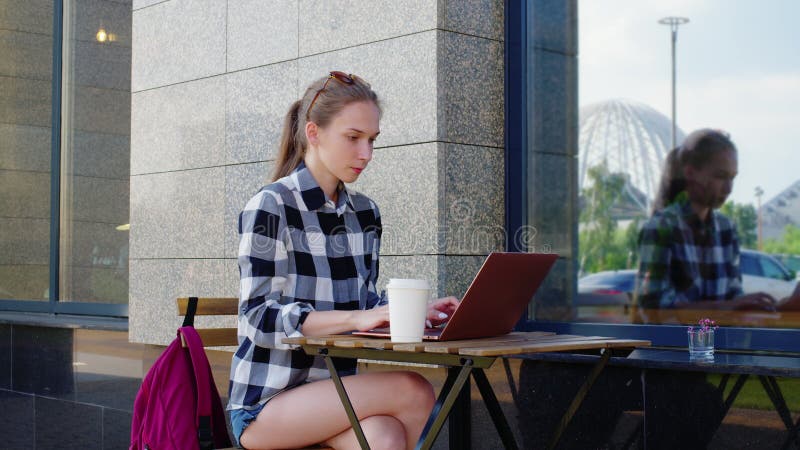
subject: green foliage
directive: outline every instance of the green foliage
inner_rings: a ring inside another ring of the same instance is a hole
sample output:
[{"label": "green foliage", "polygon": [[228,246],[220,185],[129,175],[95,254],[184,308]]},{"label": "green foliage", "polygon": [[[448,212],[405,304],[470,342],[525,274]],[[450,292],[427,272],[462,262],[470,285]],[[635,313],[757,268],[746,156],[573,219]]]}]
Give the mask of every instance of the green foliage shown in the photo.
[{"label": "green foliage", "polygon": [[720,208],[720,212],[730,218],[735,224],[737,228],[739,241],[741,246],[747,248],[756,248],[757,244],[757,212],[755,208],[752,204],[740,204],[733,201],[728,201]]},{"label": "green foliage", "polygon": [[[741,389],[733,404],[734,407],[739,408],[763,410],[767,411],[774,410],[774,406],[759,380],[754,377],[750,377],[744,384]],[[778,378],[777,380],[784,395],[784,398],[790,411],[795,412],[800,411],[800,379],[792,378]],[[721,374],[707,374],[707,380],[715,386],[719,386],[722,378]],[[727,398],[731,393],[734,383],[728,383],[723,397]]]},{"label": "green foliage", "polygon": [[794,225],[787,225],[784,232],[782,239],[769,239],[764,242],[763,247],[764,251],[770,253],[790,254],[795,255],[800,255],[800,228]]},{"label": "green foliage", "polygon": [[[638,230],[634,221],[625,229],[615,229],[611,238],[600,245],[595,245],[594,252],[589,256],[585,252],[581,254],[581,273],[592,273],[605,270],[616,270],[630,268],[636,263],[635,258],[637,246],[635,237],[631,246],[629,235],[633,229],[634,235],[638,237]],[[579,232],[579,245],[581,249],[592,246],[596,243],[596,236],[587,230]]]},{"label": "green foliage", "polygon": [[639,219],[635,220],[625,229],[619,229],[617,220],[612,217],[612,207],[621,198],[627,179],[626,174],[609,172],[605,164],[588,168],[589,187],[582,190],[582,197],[585,203],[580,215],[581,230],[579,233],[580,273],[591,273],[603,270],[625,269],[632,266],[637,247]]}]

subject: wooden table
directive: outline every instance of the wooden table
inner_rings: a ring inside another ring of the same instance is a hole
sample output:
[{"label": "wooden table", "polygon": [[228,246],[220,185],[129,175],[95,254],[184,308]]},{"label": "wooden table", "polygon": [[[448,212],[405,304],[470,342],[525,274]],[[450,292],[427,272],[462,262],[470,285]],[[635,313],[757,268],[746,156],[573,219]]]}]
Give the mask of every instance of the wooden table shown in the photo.
[{"label": "wooden table", "polygon": [[[611,355],[611,349],[650,346],[650,341],[591,336],[559,335],[548,332],[516,332],[501,336],[489,338],[441,342],[426,342],[415,344],[394,344],[387,339],[370,338],[347,335],[291,338],[283,339],[284,343],[300,345],[308,355],[319,355],[323,356],[342,402],[362,449],[370,449],[332,359],[336,357],[380,361],[432,364],[447,367],[448,374],[426,425],[416,445],[416,449],[430,449],[469,377],[473,377],[505,448],[510,449],[518,448],[510,427],[483,370],[492,366],[496,359],[520,354],[548,352],[568,352],[580,350],[606,349],[563,417],[552,437],[550,447],[554,447],[588,391],[608,362]],[[469,448],[469,440],[460,442],[457,448]],[[454,440],[451,436],[451,450]]]}]

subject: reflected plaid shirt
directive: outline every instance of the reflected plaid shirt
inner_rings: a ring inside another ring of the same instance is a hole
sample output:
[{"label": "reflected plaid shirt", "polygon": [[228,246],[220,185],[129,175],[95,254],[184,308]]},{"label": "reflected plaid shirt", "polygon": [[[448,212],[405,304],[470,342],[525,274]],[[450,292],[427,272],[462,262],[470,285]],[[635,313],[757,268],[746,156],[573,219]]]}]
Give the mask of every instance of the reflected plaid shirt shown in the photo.
[{"label": "reflected plaid shirt", "polygon": [[[299,348],[281,343],[283,338],[302,336],[302,325],[309,313],[315,311],[367,309],[387,303],[376,291],[381,225],[379,210],[369,198],[344,187],[340,188],[337,205],[328,199],[305,165],[301,164],[293,173],[265,187],[248,202],[239,218],[240,243],[239,247],[240,289],[238,332],[239,347],[233,356],[230,379],[228,409],[251,408],[264,403],[279,392],[305,382],[330,377],[321,357],[307,357]],[[337,366],[343,373],[354,372],[356,363],[350,362],[349,366],[338,362]]]},{"label": "reflected plaid shirt", "polygon": [[730,300],[742,294],[742,286],[740,268],[740,252],[735,224],[725,216],[713,210],[707,221],[703,223],[692,209],[685,191],[671,205],[656,213],[643,227],[639,235],[640,262],[637,280],[637,296],[639,304],[646,308],[668,308],[702,300]]}]

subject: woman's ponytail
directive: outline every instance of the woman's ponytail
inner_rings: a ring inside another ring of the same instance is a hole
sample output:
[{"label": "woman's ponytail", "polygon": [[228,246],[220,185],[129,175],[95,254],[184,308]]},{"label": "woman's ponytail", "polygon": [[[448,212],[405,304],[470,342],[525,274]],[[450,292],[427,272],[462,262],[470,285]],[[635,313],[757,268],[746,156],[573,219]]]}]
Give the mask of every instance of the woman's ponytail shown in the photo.
[{"label": "woman's ponytail", "polygon": [[669,205],[681,191],[685,189],[686,183],[682,172],[683,168],[680,159],[680,155],[681,147],[676,147],[670,151],[666,158],[658,192],[653,207],[653,212],[659,211]]},{"label": "woman's ponytail", "polygon": [[299,113],[302,106],[302,100],[297,100],[291,106],[284,120],[278,154],[275,163],[275,168],[272,179],[273,182],[291,173],[300,163],[304,159],[303,150],[304,146],[298,141],[299,129]]}]

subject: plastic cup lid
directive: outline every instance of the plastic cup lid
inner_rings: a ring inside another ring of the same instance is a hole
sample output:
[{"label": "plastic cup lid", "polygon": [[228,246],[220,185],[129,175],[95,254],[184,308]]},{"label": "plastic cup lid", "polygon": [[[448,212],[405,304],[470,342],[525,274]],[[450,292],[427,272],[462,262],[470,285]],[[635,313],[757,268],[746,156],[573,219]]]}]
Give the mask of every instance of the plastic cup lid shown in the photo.
[{"label": "plastic cup lid", "polygon": [[429,284],[427,280],[417,279],[403,279],[391,278],[388,283],[386,287],[396,289],[398,288],[403,289],[414,289],[429,290],[430,288]]}]

